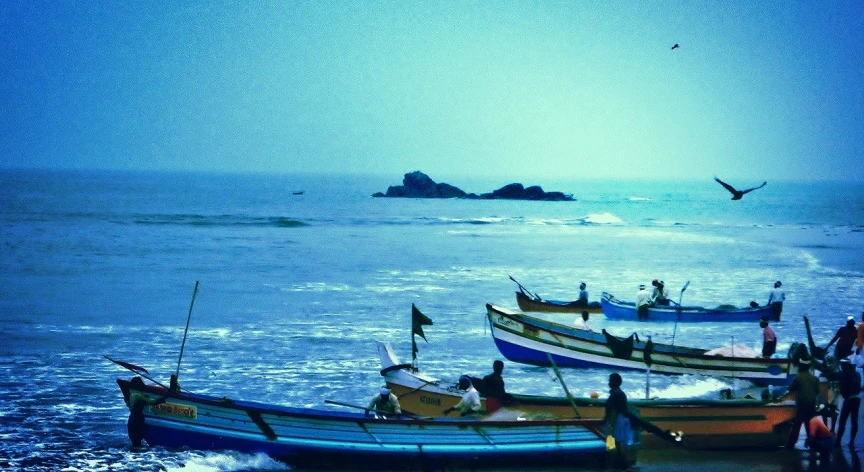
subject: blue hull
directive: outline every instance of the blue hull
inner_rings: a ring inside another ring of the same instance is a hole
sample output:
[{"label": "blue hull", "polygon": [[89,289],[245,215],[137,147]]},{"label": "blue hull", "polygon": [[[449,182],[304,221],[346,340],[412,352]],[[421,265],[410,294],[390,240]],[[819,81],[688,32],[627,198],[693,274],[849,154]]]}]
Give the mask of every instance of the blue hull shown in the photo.
[{"label": "blue hull", "polygon": [[[692,306],[653,306],[648,309],[648,314],[642,321],[702,322],[754,322],[764,318],[773,321],[779,321],[779,316],[775,315],[773,310],[770,306],[739,308],[726,310],[722,309],[714,309]],[[634,321],[639,320],[636,309],[635,303],[622,301],[609,294],[604,292],[601,302],[602,311],[607,319],[616,320],[629,320]]]},{"label": "blue hull", "polygon": [[[456,467],[481,468],[544,464],[597,465],[606,460],[605,441],[599,431],[603,421],[590,419],[533,420],[529,421],[402,417],[388,419],[368,418],[364,414],[288,407],[169,391],[162,387],[150,385],[137,388],[151,401],[164,396],[166,402],[146,407],[144,412],[147,428],[145,439],[152,446],[206,450],[231,450],[248,453],[264,453],[294,466],[357,469],[436,469]],[[130,382],[120,379],[118,383],[127,401],[131,396]]]},{"label": "blue hull", "polygon": [[714,355],[703,349],[654,343],[649,346],[647,341],[607,338],[607,333],[595,333],[509,311],[487,304],[487,313],[493,338],[499,351],[510,361],[541,366],[551,366],[547,355],[551,355],[555,364],[563,367],[586,368],[592,367],[619,370],[644,371],[650,363],[652,372],[661,374],[718,376],[742,379],[761,385],[788,385],[791,379],[793,359],[787,358],[742,357]]},{"label": "blue hull", "polygon": [[150,425],[146,439],[149,445],[176,449],[187,448],[198,450],[229,450],[247,453],[263,453],[273,458],[295,466],[318,468],[326,468],[424,470],[436,470],[443,467],[459,466],[473,469],[491,466],[502,467],[548,465],[602,465],[605,460],[605,443],[595,441],[576,448],[570,447],[565,450],[558,446],[547,444],[498,445],[494,448],[451,445],[446,446],[417,444],[407,449],[397,447],[392,450],[367,448],[362,445],[343,444],[336,447],[319,445],[323,441],[310,440],[305,444],[286,446],[264,441],[239,438],[209,433],[200,433]]}]

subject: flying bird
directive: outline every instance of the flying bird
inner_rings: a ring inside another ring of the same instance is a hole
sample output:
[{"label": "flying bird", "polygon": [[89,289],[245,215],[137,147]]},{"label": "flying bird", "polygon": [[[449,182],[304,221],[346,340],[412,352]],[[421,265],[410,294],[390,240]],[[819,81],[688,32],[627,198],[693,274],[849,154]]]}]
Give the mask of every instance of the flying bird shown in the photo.
[{"label": "flying bird", "polygon": [[679,48],[679,44],[678,43],[674,44],[671,48],[673,50],[677,48]]},{"label": "flying bird", "polygon": [[744,194],[763,187],[767,185],[767,181],[763,181],[762,185],[744,190],[738,190],[726,183],[721,180],[715,176],[714,179],[730,192],[733,194],[732,200],[740,200]]}]

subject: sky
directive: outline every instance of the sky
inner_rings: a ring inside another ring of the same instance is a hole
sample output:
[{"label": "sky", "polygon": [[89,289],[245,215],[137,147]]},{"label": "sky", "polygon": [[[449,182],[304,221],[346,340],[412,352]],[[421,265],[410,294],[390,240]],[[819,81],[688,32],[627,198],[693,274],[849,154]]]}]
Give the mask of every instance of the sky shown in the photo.
[{"label": "sky", "polygon": [[293,173],[370,173],[395,176],[419,169],[434,179],[482,176],[540,179],[711,179],[714,175],[745,186],[765,180],[864,180],[864,3],[857,1],[426,1],[264,1],[200,2],[3,0],[0,13],[0,168],[94,169]]}]

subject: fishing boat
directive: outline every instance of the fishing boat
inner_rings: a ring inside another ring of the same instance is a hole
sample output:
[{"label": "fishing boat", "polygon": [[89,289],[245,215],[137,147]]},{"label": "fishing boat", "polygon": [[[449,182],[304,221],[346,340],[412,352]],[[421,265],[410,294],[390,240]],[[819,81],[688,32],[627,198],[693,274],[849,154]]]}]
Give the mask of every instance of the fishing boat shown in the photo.
[{"label": "fishing boat", "polygon": [[[496,346],[504,357],[514,362],[550,367],[549,355],[560,367],[593,367],[645,371],[649,366],[652,372],[667,374],[683,374],[738,378],[760,385],[788,385],[797,369],[793,368],[794,358],[741,357],[732,350],[723,354],[710,354],[708,350],[688,347],[655,343],[650,340],[640,340],[635,333],[621,340],[605,331],[597,332],[583,330],[487,304],[487,317]],[[802,349],[806,352],[806,346],[796,343],[790,349],[797,357]]]},{"label": "fishing boat", "polygon": [[669,306],[654,305],[650,306],[646,315],[640,319],[634,302],[627,302],[620,299],[607,292],[603,292],[601,300],[602,311],[606,318],[612,320],[670,321],[679,322],[737,322],[758,321],[764,318],[768,320],[779,321],[779,315],[776,315],[770,306],[761,306],[740,308],[729,305],[721,305],[716,308],[708,308],[697,306],[684,306],[671,301]]},{"label": "fishing boat", "polygon": [[548,300],[529,295],[521,291],[516,292],[517,303],[520,309],[525,312],[545,312],[568,313],[580,313],[584,312],[593,313],[602,313],[602,306],[600,302],[591,302],[587,304],[581,304],[575,301],[570,301]]},{"label": "fishing boat", "polygon": [[518,285],[519,291],[515,292],[518,306],[523,312],[546,312],[569,313],[580,313],[584,312],[593,313],[602,313],[602,306],[600,302],[596,302],[582,303],[578,301],[547,300],[530,291],[512,277],[509,278]]},{"label": "fishing boat", "polygon": [[601,431],[602,421],[596,419],[494,420],[435,418],[410,415],[385,418],[360,413],[289,407],[196,394],[155,384],[140,383],[137,388],[128,380],[120,378],[117,382],[127,403],[133,390],[152,400],[166,398],[166,402],[145,408],[144,414],[147,427],[145,439],[150,446],[204,450],[233,450],[248,453],[263,453],[294,466],[361,469],[414,469],[433,470],[458,466],[471,468],[558,464],[595,466],[605,461],[606,443]]},{"label": "fishing boat", "polygon": [[[661,431],[683,432],[681,446],[690,449],[773,448],[783,446],[788,437],[789,422],[795,415],[795,405],[793,400],[764,401],[759,399],[649,399],[629,398],[629,405],[636,408],[642,420],[652,424]],[[447,382],[413,371],[410,364],[402,364],[387,343],[378,342],[377,346],[385,382],[398,399],[403,409],[423,415],[437,415],[445,408],[458,402],[462,393],[453,382]],[[604,419],[605,399],[574,398],[511,394],[504,408],[494,413],[501,416],[506,411],[515,411],[525,416]],[[644,429],[641,434],[641,448],[673,447],[674,443]],[[487,399],[481,396],[481,405],[487,410]]]}]

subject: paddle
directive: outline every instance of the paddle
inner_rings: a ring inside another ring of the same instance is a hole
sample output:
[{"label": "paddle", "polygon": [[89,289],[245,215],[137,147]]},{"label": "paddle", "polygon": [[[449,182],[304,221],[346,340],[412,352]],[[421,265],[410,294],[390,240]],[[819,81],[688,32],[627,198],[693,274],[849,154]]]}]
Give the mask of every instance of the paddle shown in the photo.
[{"label": "paddle", "polygon": [[168,390],[170,389],[160,382],[154,379],[150,376],[148,371],[144,368],[133,364],[113,359],[106,355],[102,356],[112,362],[142,377],[147,379],[156,384]]},{"label": "paddle", "polygon": [[574,411],[576,418],[582,418],[576,406],[574,399],[570,393],[556,364],[552,358],[551,354],[547,352],[546,354],[549,361],[553,369],[555,374],[562,386],[565,392],[566,396],[572,407]]},{"label": "paddle", "polygon": [[[676,311],[676,319],[673,331],[672,343],[670,344],[674,345],[674,341],[677,330],[677,324],[680,317],[680,310]],[[690,281],[688,280],[682,288],[680,292],[679,298],[679,302],[677,304],[679,309],[680,309],[683,296],[684,291],[688,288]]]},{"label": "paddle", "polygon": [[[393,414],[385,412],[375,409],[371,409],[366,407],[339,402],[325,399],[325,403],[349,408],[360,409],[367,411],[371,411],[383,415],[393,415]],[[408,417],[414,419],[433,419],[430,417],[422,417],[415,415],[403,412],[404,413],[396,414],[396,416],[403,416]]]},{"label": "paddle", "polygon": [[524,286],[511,276],[508,273],[508,277],[519,286],[520,290],[524,293],[535,299],[540,299],[540,297],[533,293],[527,290]]}]

